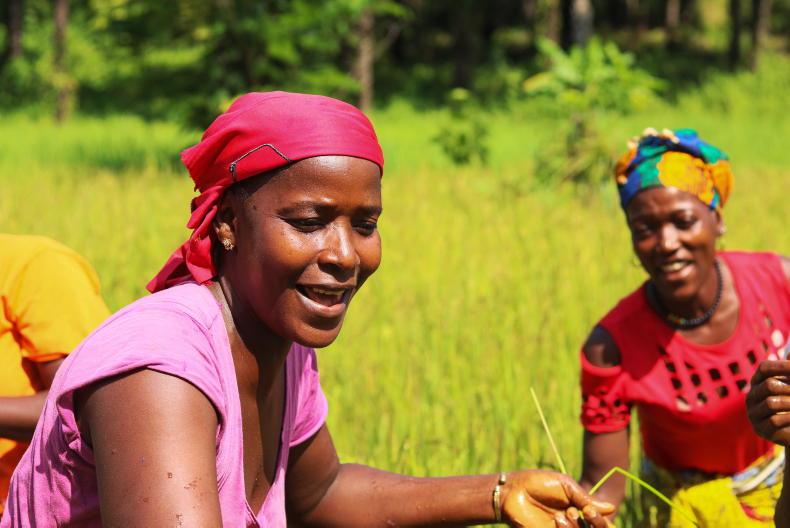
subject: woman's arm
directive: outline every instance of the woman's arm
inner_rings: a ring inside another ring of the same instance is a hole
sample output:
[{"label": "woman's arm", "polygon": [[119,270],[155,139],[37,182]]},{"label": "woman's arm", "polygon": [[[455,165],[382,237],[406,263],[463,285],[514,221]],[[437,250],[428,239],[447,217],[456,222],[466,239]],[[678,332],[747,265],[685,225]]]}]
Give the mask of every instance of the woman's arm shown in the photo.
[{"label": "woman's arm", "polygon": [[[611,433],[595,434],[585,431],[583,442],[583,467],[580,483],[585,490],[589,490],[616,465],[626,470],[629,466],[629,440],[628,429]],[[625,497],[625,478],[619,474],[615,474],[608,479],[596,493],[596,497],[613,504],[618,509]]]},{"label": "woman's arm", "polygon": [[80,391],[75,395],[78,423],[84,440],[91,445],[94,453],[102,521],[102,525],[113,527],[186,526],[222,527],[217,487],[215,438],[218,421],[215,410],[204,394],[191,384],[179,378],[149,370],[139,371],[98,383]]},{"label": "woman's arm", "polygon": [[33,363],[41,385],[43,389],[32,395],[13,397],[0,397],[0,437],[28,443],[31,439],[55,374],[63,361],[63,358],[52,361],[39,363]]},{"label": "woman's arm", "polygon": [[[381,471],[365,466],[340,463],[327,428],[324,426],[312,439],[292,450],[288,472],[286,493],[290,517],[307,526],[375,527],[380,526],[458,526],[495,522],[491,496],[499,476],[490,475],[438,478],[414,478]],[[605,521],[597,512],[608,513],[612,508],[600,503],[591,504],[591,500],[569,477],[552,472],[536,471],[509,473],[507,483],[502,489],[503,521],[515,526],[574,526],[578,512],[574,509],[568,514],[569,507],[585,508],[585,513],[592,526],[605,527]]]},{"label": "woman's arm", "polygon": [[[628,428],[617,432],[597,434],[585,431],[583,441],[583,467],[580,482],[583,487],[588,490],[594,486],[612,467],[618,466],[625,469],[630,465],[629,454],[629,435]],[[620,352],[616,344],[609,334],[602,327],[595,327],[583,348],[586,359],[596,366],[605,368],[617,366],[620,362]],[[625,496],[625,478],[619,473],[609,478],[597,493],[600,498],[614,504],[618,509]]]}]

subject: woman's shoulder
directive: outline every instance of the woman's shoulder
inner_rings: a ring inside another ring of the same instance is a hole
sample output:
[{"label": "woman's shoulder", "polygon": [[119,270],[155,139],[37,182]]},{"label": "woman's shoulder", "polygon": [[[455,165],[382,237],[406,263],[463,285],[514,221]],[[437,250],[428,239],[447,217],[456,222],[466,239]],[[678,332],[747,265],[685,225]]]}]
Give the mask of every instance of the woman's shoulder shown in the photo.
[{"label": "woman's shoulder", "polygon": [[628,322],[643,318],[648,314],[650,309],[645,296],[644,283],[630,293],[618,301],[601,319],[597,325],[608,330],[610,326],[620,326]]},{"label": "woman's shoulder", "polygon": [[782,256],[774,252],[750,251],[725,251],[718,254],[723,258],[728,265],[738,268],[767,268],[774,271],[783,272]]},{"label": "woman's shoulder", "polygon": [[788,269],[790,265],[783,257],[776,253],[770,252],[758,252],[731,251],[719,253],[719,255],[733,272],[743,294],[744,287],[750,287],[764,295],[771,293],[788,292]]},{"label": "woman's shoulder", "polygon": [[61,368],[64,385],[61,389],[67,391],[102,378],[113,376],[135,369],[148,368],[182,376],[192,381],[192,377],[213,378],[225,367],[222,355],[227,339],[219,330],[225,331],[221,313],[212,295],[206,288],[193,283],[176,286],[142,298],[117,312],[90,334],[72,353]]},{"label": "woman's shoulder", "polygon": [[78,348],[121,334],[125,339],[144,340],[155,336],[148,328],[157,328],[159,333],[174,333],[183,332],[185,328],[192,328],[207,334],[217,322],[222,320],[220,308],[208,289],[195,283],[185,283],[140,298],[120,309],[88,335]]},{"label": "woman's shoulder", "polygon": [[622,363],[624,354],[628,354],[630,348],[629,344],[632,336],[649,334],[649,330],[646,326],[652,323],[649,306],[646,301],[643,283],[638,288],[619,300],[597,323],[588,337],[582,348],[585,358],[594,365],[598,367],[611,367]]},{"label": "woman's shoulder", "polygon": [[141,317],[167,314],[174,319],[184,318],[190,318],[197,324],[207,328],[211,326],[221,314],[219,305],[209,290],[205,287],[193,282],[187,282],[143,297],[131,303],[119,311],[112,319],[120,318]]}]

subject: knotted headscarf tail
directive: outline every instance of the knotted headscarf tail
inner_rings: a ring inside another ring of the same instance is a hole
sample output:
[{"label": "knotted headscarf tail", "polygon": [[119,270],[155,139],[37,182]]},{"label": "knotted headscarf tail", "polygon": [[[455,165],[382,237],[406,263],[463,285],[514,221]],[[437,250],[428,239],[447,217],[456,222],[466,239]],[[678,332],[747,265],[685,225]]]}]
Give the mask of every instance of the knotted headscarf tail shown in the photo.
[{"label": "knotted headscarf tail", "polygon": [[673,187],[693,194],[712,209],[717,210],[724,206],[730,194],[733,182],[733,176],[728,157],[722,151],[699,138],[697,132],[691,129],[664,130],[659,132],[654,129],[646,129],[641,137],[635,138],[629,142],[629,150],[619,160],[615,169],[615,178],[623,210],[640,190],[651,187]]},{"label": "knotted headscarf tail", "polygon": [[199,143],[183,151],[180,156],[201,195],[192,200],[192,214],[186,226],[193,230],[188,240],[175,250],[158,274],[148,283],[147,288],[151,293],[191,280],[204,284],[216,275],[209,233],[223,193],[233,183],[279,168],[296,161],[322,155],[341,155],[366,159],[377,164],[383,172],[384,161],[382,151],[371,123],[361,111],[349,104],[324,96],[282,92],[253,92],[240,97],[208,127]]}]

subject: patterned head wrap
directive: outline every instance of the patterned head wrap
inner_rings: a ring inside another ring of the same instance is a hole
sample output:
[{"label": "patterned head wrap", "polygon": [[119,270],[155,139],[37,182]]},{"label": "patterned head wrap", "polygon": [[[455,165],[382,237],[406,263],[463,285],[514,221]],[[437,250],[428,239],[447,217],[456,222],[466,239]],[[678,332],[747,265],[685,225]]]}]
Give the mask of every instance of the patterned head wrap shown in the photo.
[{"label": "patterned head wrap", "polygon": [[155,292],[191,280],[204,284],[217,274],[212,257],[211,226],[224,191],[234,183],[284,166],[297,161],[317,156],[340,155],[366,159],[375,163],[383,170],[384,161],[382,151],[371,123],[359,109],[341,101],[323,96],[283,92],[256,92],[241,96],[209,126],[198,144],[183,151],[180,156],[201,194],[192,200],[192,214],[187,227],[193,230],[190,238],[174,252],[161,270],[147,285],[148,291]]},{"label": "patterned head wrap", "polygon": [[660,132],[648,127],[641,137],[635,138],[629,142],[629,150],[618,161],[615,170],[615,177],[622,207],[624,210],[632,198],[641,190],[652,187],[673,187],[693,194],[712,209],[719,210],[727,202],[733,183],[733,176],[728,158],[722,151],[700,139],[695,131],[691,129],[664,130]]}]

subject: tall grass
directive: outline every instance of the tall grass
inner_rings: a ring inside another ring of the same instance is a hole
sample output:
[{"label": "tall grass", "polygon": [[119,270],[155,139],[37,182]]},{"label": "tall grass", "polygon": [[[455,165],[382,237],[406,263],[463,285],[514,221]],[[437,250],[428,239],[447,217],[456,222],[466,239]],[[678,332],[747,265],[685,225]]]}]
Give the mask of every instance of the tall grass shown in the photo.
[{"label": "tall grass", "polygon": [[[634,265],[624,221],[611,185],[597,192],[536,187],[531,179],[532,153],[551,137],[559,122],[532,114],[528,108],[490,115],[493,163],[488,167],[451,168],[431,140],[441,113],[422,113],[397,105],[373,115],[389,161],[383,181],[385,211],[381,223],[385,259],[380,269],[354,301],[339,341],[319,353],[323,384],[331,405],[329,424],[342,458],[417,475],[441,475],[556,465],[528,391],[535,387],[572,476],[580,473],[581,429],[578,423],[578,347],[594,323],[620,298],[643,281],[643,272]],[[192,187],[183,170],[173,169],[174,154],[198,135],[166,124],[146,124],[131,118],[77,121],[65,127],[13,118],[0,125],[0,230],[51,235],[83,253],[97,268],[108,304],[115,310],[144,293],[143,286],[185,236]],[[773,134],[789,136],[785,116],[748,110],[768,105],[767,101],[739,102],[730,114],[708,108],[703,95],[626,118],[602,117],[613,146],[647,126],[695,126],[733,156],[737,174],[734,196],[725,210],[728,248],[761,249],[790,252],[785,206],[790,180],[788,149]],[[786,96],[776,90],[772,95],[777,106]]]}]

